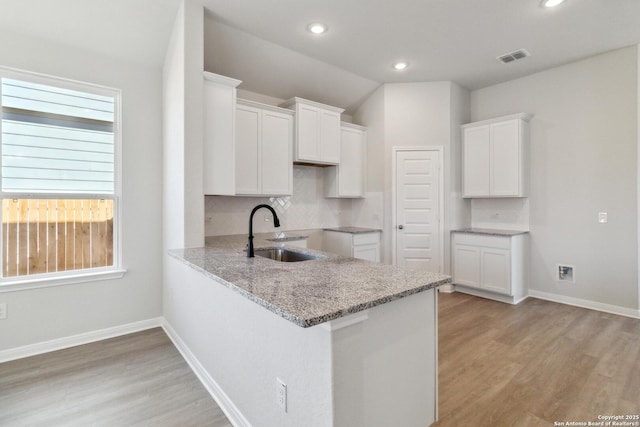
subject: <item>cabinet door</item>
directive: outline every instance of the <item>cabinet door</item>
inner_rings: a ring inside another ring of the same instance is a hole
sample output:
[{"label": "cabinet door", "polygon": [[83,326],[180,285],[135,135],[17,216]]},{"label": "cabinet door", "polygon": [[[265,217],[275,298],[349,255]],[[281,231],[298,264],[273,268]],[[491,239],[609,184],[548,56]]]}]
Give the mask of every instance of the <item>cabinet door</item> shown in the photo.
[{"label": "cabinet door", "polygon": [[320,160],[319,141],[320,143],[320,110],[316,107],[302,104],[298,104],[296,111],[297,116],[296,119],[297,126],[296,145],[296,160],[303,161],[315,161]]},{"label": "cabinet door", "polygon": [[491,124],[491,194],[498,196],[517,196],[521,194],[520,177],[520,160],[521,154],[520,133],[519,120],[504,121],[506,122]]},{"label": "cabinet door", "polygon": [[379,245],[377,244],[369,244],[367,245],[361,245],[353,247],[353,257],[356,258],[374,262],[380,262]]},{"label": "cabinet door", "polygon": [[478,247],[459,244],[454,244],[453,265],[454,263],[453,280],[454,284],[476,287],[480,287],[480,250]]},{"label": "cabinet door", "polygon": [[292,146],[293,120],[292,116],[269,111],[264,111],[262,116],[261,137],[261,193],[267,195],[288,195],[292,194]]},{"label": "cabinet door", "polygon": [[260,171],[260,146],[259,148],[261,112],[260,110],[249,106],[239,105],[236,110],[236,120],[235,133],[236,141],[235,164],[235,194],[260,194],[260,187],[259,183]]},{"label": "cabinet door", "polygon": [[342,128],[341,133],[341,161],[338,167],[338,176],[339,196],[364,197],[364,164],[365,132],[356,129]]},{"label": "cabinet door", "polygon": [[[231,195],[235,193],[234,176],[234,130],[236,95],[235,86],[205,79],[204,83],[203,106],[204,121],[203,138],[203,186],[204,194],[219,195]],[[229,80],[216,74],[216,78],[220,77],[224,80]]]},{"label": "cabinet door", "polygon": [[352,256],[352,234],[326,230],[323,231],[322,244],[322,250],[327,252],[349,257]]},{"label": "cabinet door", "polygon": [[320,145],[319,150],[321,155],[319,160],[325,163],[339,164],[341,160],[340,154],[341,150],[340,135],[341,137],[340,126],[340,114],[332,111],[320,110],[321,125],[320,134]]},{"label": "cabinet door", "polygon": [[481,288],[492,291],[511,295],[510,266],[510,251],[505,249],[483,248],[481,251]]},{"label": "cabinet door", "polygon": [[465,128],[463,138],[463,197],[486,196],[490,194],[490,144],[491,130],[489,125]]}]

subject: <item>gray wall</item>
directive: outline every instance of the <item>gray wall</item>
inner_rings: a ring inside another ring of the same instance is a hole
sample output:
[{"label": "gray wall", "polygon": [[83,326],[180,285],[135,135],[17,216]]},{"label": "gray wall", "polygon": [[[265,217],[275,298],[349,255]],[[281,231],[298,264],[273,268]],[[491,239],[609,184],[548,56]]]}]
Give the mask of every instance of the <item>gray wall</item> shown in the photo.
[{"label": "gray wall", "polygon": [[[633,46],[542,72],[523,78],[471,92],[471,119],[475,121],[520,112],[534,114],[531,123],[531,187],[529,200],[531,241],[531,289],[543,296],[553,295],[562,299],[574,299],[631,309],[638,309],[637,189],[637,104],[638,91],[637,48]],[[554,275],[557,262],[575,265],[576,284],[557,282]],[[598,224],[598,212],[608,212],[609,223]]]}]

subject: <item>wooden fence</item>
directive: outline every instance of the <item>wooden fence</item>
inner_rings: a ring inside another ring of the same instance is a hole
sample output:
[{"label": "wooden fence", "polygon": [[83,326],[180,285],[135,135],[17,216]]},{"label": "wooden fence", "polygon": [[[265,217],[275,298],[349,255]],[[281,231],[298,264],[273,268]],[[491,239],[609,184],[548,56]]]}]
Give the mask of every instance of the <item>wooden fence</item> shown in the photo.
[{"label": "wooden fence", "polygon": [[32,274],[72,270],[113,265],[113,200],[107,199],[100,200],[88,199],[83,200],[65,199],[2,199],[2,269],[3,277],[11,277]]}]

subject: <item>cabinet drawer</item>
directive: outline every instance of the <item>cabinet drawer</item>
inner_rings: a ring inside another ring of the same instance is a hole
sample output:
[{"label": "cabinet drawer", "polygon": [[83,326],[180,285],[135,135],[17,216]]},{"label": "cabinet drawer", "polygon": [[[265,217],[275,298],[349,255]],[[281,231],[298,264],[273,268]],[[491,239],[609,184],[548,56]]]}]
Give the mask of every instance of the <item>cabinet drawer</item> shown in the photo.
[{"label": "cabinet drawer", "polygon": [[353,245],[375,244],[379,242],[379,232],[373,232],[371,233],[362,233],[353,235]]},{"label": "cabinet drawer", "polygon": [[454,238],[455,244],[461,244],[494,248],[505,249],[510,249],[510,237],[506,236],[496,236],[465,233],[455,233]]}]

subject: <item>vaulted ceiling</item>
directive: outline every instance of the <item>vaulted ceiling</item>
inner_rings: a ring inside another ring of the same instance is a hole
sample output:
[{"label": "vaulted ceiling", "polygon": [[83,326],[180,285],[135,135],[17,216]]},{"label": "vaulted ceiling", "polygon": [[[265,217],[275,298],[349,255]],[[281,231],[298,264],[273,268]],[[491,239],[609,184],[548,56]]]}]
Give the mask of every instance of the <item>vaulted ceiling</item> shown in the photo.
[{"label": "vaulted ceiling", "polygon": [[[352,109],[381,83],[451,80],[471,90],[516,78],[572,61],[640,42],[640,0],[569,0],[554,9],[542,8],[538,0],[191,0],[202,1],[206,9],[205,28],[205,68],[243,80],[245,89],[276,97],[302,96]],[[162,62],[180,0],[1,0],[0,30],[34,37],[156,66]],[[505,65],[495,59],[498,55],[522,48],[530,52],[530,57]],[[307,31],[307,24],[320,20],[329,27],[328,33],[315,37]],[[409,67],[400,73],[391,68],[396,60],[407,60]]]}]

